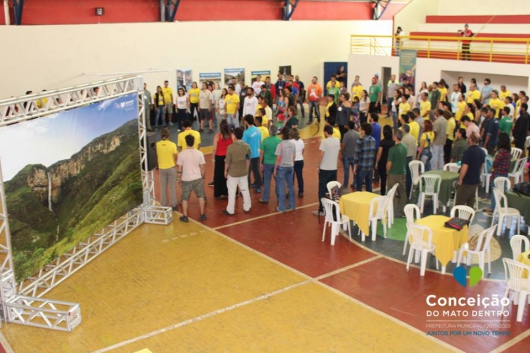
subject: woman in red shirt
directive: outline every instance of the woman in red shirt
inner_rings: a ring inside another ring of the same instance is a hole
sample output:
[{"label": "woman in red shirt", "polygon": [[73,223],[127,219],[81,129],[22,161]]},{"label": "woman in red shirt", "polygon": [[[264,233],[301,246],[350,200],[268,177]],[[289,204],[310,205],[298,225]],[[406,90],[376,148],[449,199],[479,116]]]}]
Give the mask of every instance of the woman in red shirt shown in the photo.
[{"label": "woman in red shirt", "polygon": [[220,121],[219,133],[215,135],[213,143],[214,183],[214,197],[217,199],[228,197],[228,192],[225,175],[225,159],[228,146],[233,143],[233,136],[230,131],[230,127],[227,121],[224,119]]}]

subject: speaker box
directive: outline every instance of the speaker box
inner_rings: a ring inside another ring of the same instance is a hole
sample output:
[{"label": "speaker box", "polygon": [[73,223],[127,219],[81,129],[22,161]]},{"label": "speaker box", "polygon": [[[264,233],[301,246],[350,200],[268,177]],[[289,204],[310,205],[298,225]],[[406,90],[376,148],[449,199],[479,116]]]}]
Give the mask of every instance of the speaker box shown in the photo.
[{"label": "speaker box", "polygon": [[[157,167],[157,161],[156,144],[160,139],[160,135],[156,133],[147,133],[146,138],[147,142],[147,146],[146,151],[147,159],[148,171],[151,171]],[[145,171],[145,165],[142,165],[142,167]]]}]

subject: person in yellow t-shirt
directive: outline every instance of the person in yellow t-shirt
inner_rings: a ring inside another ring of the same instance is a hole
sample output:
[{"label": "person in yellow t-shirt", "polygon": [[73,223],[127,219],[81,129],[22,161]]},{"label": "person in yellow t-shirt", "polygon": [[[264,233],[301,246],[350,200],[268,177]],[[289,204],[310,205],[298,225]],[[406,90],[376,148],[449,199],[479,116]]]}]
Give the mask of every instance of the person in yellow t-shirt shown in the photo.
[{"label": "person in yellow t-shirt", "polygon": [[447,89],[441,81],[438,89],[440,93],[440,102],[445,102],[448,90]]},{"label": "person in yellow t-shirt", "polygon": [[401,97],[401,101],[399,104],[398,116],[400,116],[404,114],[407,114],[411,109],[410,105],[408,102],[409,97],[408,95],[404,95]]},{"label": "person in yellow t-shirt", "polygon": [[166,120],[168,121],[169,125],[173,125],[172,121],[173,107],[173,93],[172,89],[169,85],[168,80],[164,81],[164,87],[162,88],[162,92],[164,96],[165,105],[164,109],[166,116]]},{"label": "person in yellow t-shirt", "polygon": [[258,116],[255,118],[256,126],[261,133],[261,141],[270,136],[269,130],[267,127],[263,126],[263,116]]},{"label": "person in yellow t-shirt", "polygon": [[364,90],[363,86],[360,85],[359,81],[356,80],[353,84],[351,89],[352,97],[351,97],[353,101],[353,97],[358,97],[360,101],[362,91]]},{"label": "person in yellow t-shirt", "polygon": [[[201,90],[198,87],[197,83],[193,81],[191,89],[190,88],[189,92],[190,112],[191,118],[194,119],[194,115],[196,114],[198,118],[198,111],[200,95]],[[186,145],[185,142],[184,140],[184,145]]]},{"label": "person in yellow t-shirt", "polygon": [[336,80],[336,75],[331,75],[330,82],[329,80],[327,84],[326,85],[326,89],[329,89],[333,85],[334,87],[338,87],[339,85],[337,81]]},{"label": "person in yellow t-shirt", "polygon": [[504,100],[500,100],[498,97],[498,91],[496,90],[492,90],[490,102],[489,100],[489,106],[493,109],[495,109],[495,113],[494,117],[499,119],[501,112],[501,111],[505,106]]},{"label": "person in yellow t-shirt", "polygon": [[410,128],[410,130],[409,134],[414,137],[415,141],[419,141],[420,126],[419,125],[415,120],[410,120],[409,118],[409,122],[408,124]]},{"label": "person in yellow t-shirt", "polygon": [[[327,119],[327,121],[326,125],[329,125],[333,127],[333,137],[337,138],[340,141],[342,137],[340,130],[335,127],[335,118],[331,117]],[[325,139],[326,138],[324,133],[324,131],[322,135],[323,139]]]},{"label": "person in yellow t-shirt", "polygon": [[481,92],[476,89],[476,84],[472,84],[470,85],[470,89],[467,93],[466,91],[466,102],[469,103],[473,103],[475,99],[476,100],[480,100],[481,96]]},{"label": "person in yellow t-shirt", "polygon": [[[266,112],[264,108],[260,108],[257,112],[255,118],[260,117],[262,118],[262,126],[268,129],[269,127],[269,120],[267,116],[266,117]],[[262,136],[263,138],[263,135]]]},{"label": "person in yellow t-shirt", "polygon": [[501,85],[500,87],[499,98],[503,101],[504,101],[506,97],[511,97],[511,92],[508,90],[507,90],[505,85]]},{"label": "person in yellow t-shirt", "polygon": [[428,94],[424,92],[421,94],[420,111],[420,115],[426,120],[430,120],[430,112],[432,108],[431,103],[428,99]]},{"label": "person in yellow t-shirt", "polygon": [[[157,159],[159,172],[159,178],[161,201],[162,206],[171,206],[175,211],[177,207],[176,182],[177,174],[176,170],[177,150],[176,144],[169,140],[170,134],[168,128],[164,127],[161,131],[161,136],[162,140],[158,141],[156,144]],[[168,199],[167,195],[169,187],[170,200],[170,204],[168,204]]]},{"label": "person in yellow t-shirt", "polygon": [[240,101],[239,96],[235,91],[233,84],[228,87],[228,93],[225,97],[227,116],[227,120],[229,124],[232,129],[239,127],[239,123],[237,115],[239,108]]},{"label": "person in yellow t-shirt", "polygon": [[467,116],[473,121],[475,120],[474,113],[474,108],[472,104],[471,103],[467,103],[464,111],[463,116]]},{"label": "person in yellow t-shirt", "polygon": [[185,120],[182,124],[184,131],[180,132],[178,135],[178,144],[177,144],[179,152],[183,151],[187,149],[187,144],[185,140],[186,135],[191,135],[195,137],[194,144],[194,149],[199,150],[201,141],[201,136],[199,132],[194,130],[192,130],[192,126],[191,121],[187,120]]},{"label": "person in yellow t-shirt", "polygon": [[465,111],[466,110],[467,104],[464,100],[464,98],[462,94],[460,94],[458,98],[457,109],[456,113],[455,114],[455,120],[459,122]]}]

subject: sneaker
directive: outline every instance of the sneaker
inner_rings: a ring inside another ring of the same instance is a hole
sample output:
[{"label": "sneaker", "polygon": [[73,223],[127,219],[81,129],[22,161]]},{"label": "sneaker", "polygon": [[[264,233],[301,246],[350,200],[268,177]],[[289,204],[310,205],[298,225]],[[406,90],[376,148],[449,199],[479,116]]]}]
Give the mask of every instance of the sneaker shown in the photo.
[{"label": "sneaker", "polygon": [[208,184],[209,187],[214,187],[214,182],[213,181],[209,183]]},{"label": "sneaker", "polygon": [[212,130],[211,128],[209,131],[209,134],[213,134],[214,132],[213,128]]},{"label": "sneaker", "polygon": [[204,132],[204,129],[200,128],[202,129],[199,129],[200,134],[201,133]]},{"label": "sneaker", "polygon": [[255,191],[257,193],[261,193],[261,189],[260,188],[256,188]]},{"label": "sneaker", "polygon": [[247,210],[244,210],[244,213],[249,214],[251,209]]},{"label": "sneaker", "polygon": [[303,198],[303,192],[299,192],[298,195],[299,198]]},{"label": "sneaker", "polygon": [[172,126],[175,125],[171,122],[169,122],[169,126]]},{"label": "sneaker", "polygon": [[277,212],[281,212],[282,213],[286,211],[281,211],[279,208],[279,206],[277,206],[276,209]]},{"label": "sneaker", "polygon": [[259,201],[261,203],[268,204],[268,201],[266,201],[260,198]]},{"label": "sneaker", "polygon": [[323,211],[315,210],[317,211],[313,211],[312,214],[316,216],[325,216],[325,212]]},{"label": "sneaker", "polygon": [[179,220],[186,223],[190,221],[189,220],[188,217],[183,215],[183,216],[180,217]]},{"label": "sneaker", "polygon": [[252,185],[251,183],[249,187],[251,188],[255,188],[255,183],[252,183]]},{"label": "sneaker", "polygon": [[173,212],[177,212],[178,210],[178,206],[172,206],[172,208]]},{"label": "sneaker", "polygon": [[233,213],[229,213],[225,208],[222,212],[224,215],[233,216],[235,215]]},{"label": "sneaker", "polygon": [[206,221],[207,219],[207,218],[206,214],[202,214],[200,217],[201,222],[202,221]]}]

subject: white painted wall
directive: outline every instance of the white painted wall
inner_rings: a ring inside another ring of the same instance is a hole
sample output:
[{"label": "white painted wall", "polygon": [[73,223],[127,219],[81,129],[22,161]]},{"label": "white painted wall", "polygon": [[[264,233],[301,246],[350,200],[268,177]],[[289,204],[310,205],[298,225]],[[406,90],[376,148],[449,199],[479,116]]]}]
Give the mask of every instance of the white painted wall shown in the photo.
[{"label": "white painted wall", "polygon": [[169,73],[146,74],[144,78],[151,90],[168,78],[172,87],[176,87],[176,68],[193,68],[193,79],[198,81],[199,72],[223,72],[224,68],[246,68],[247,83],[250,83],[250,71],[261,70],[270,70],[274,78],[280,65],[292,65],[293,72],[307,82],[314,75],[322,75],[324,61],[346,61],[350,52],[350,34],[369,34],[390,35],[392,30],[392,21],[295,21],[291,22],[273,21],[251,21],[207,22],[146,23],[124,24],[48,26],[0,26],[0,36],[4,48],[9,48],[9,54],[3,55],[0,67],[0,99],[24,94],[26,90],[41,91],[105,79],[114,76],[93,76],[88,73],[116,73],[168,69]]},{"label": "white painted wall", "polygon": [[443,77],[449,85],[456,82],[459,76],[464,77],[465,84],[469,86],[470,78],[475,77],[479,86],[482,86],[484,78],[491,78],[494,89],[499,89],[501,84],[505,84],[512,93],[521,90],[527,91],[530,84],[530,68],[528,65],[516,64],[494,63],[465,61],[417,58],[417,63],[416,72],[417,82],[425,81],[431,83]]},{"label": "white painted wall", "polygon": [[[463,77],[465,82],[468,86],[472,77],[477,79],[477,83],[481,86],[483,81],[486,77],[491,79],[494,88],[499,89],[501,84],[505,84],[510,92],[517,92],[521,90],[529,91],[530,83],[530,69],[529,65],[515,64],[495,63],[433,59],[418,58],[416,68],[416,85],[419,89],[422,80],[429,84],[444,78],[449,85],[456,83],[459,76]],[[382,74],[384,67],[391,67],[393,73],[399,75],[399,58],[388,56],[372,56],[351,54],[348,61],[349,69],[349,80],[351,77],[352,82],[348,82],[350,87],[352,83],[355,75],[360,75],[362,84],[366,87],[370,85],[371,78],[376,73]]]},{"label": "white painted wall", "polygon": [[438,0],[413,0],[398,12],[394,17],[394,28],[393,33],[395,33],[397,27],[401,26],[406,36],[412,32],[418,30],[418,25],[425,23],[426,16],[431,15],[437,15],[439,11],[439,6],[444,7],[447,2],[446,0],[442,1]]},{"label": "white painted wall", "polygon": [[[530,1],[526,0],[511,0],[507,1],[489,0],[468,0],[464,1],[460,0],[444,0],[437,3],[439,15],[463,15],[467,14],[478,15],[507,15],[530,14]],[[412,0],[415,2],[419,0]]]}]

